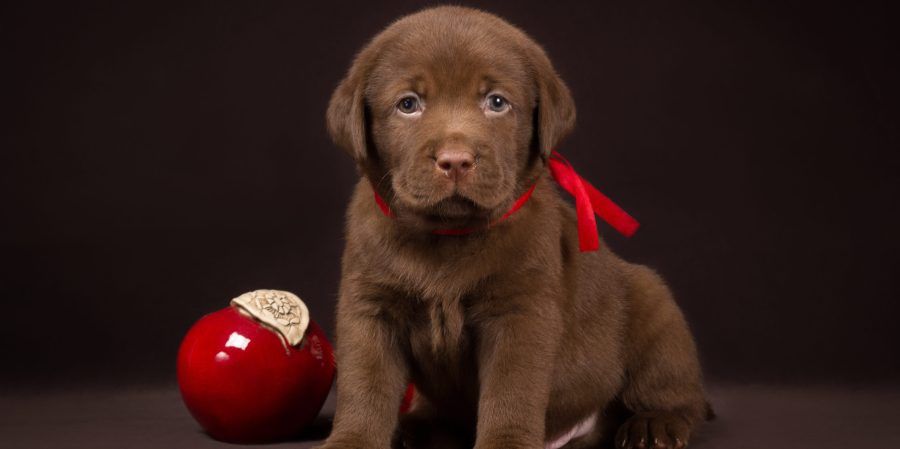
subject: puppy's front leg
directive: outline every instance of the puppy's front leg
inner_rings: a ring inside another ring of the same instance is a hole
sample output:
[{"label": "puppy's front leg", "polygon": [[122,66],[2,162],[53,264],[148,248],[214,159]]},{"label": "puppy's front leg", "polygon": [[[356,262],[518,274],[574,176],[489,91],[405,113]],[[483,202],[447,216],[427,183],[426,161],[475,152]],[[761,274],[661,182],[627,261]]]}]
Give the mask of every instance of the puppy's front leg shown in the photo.
[{"label": "puppy's front leg", "polygon": [[549,397],[553,360],[560,337],[562,326],[560,315],[553,302],[546,296],[524,299],[509,312],[492,319],[482,327],[478,351],[480,390],[477,430],[476,449],[510,449],[519,448],[538,449],[544,447],[545,417]]},{"label": "puppy's front leg", "polygon": [[398,339],[388,321],[379,312],[379,306],[369,298],[362,299],[344,291],[352,289],[343,287],[336,318],[338,338],[336,342],[337,374],[337,399],[333,430],[326,442],[320,449],[386,449],[390,447],[391,438],[397,424],[399,407],[406,384],[406,370],[398,344]]}]

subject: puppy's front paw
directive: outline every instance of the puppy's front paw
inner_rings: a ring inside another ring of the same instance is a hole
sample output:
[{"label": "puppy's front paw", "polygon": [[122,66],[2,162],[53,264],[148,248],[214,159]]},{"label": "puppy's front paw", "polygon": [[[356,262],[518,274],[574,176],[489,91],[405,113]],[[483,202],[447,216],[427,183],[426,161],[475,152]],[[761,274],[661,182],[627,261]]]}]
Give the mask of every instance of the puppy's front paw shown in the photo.
[{"label": "puppy's front paw", "polygon": [[690,436],[691,426],[689,420],[682,414],[675,412],[642,412],[634,415],[619,428],[616,438],[616,447],[622,449],[682,449],[686,447]]}]

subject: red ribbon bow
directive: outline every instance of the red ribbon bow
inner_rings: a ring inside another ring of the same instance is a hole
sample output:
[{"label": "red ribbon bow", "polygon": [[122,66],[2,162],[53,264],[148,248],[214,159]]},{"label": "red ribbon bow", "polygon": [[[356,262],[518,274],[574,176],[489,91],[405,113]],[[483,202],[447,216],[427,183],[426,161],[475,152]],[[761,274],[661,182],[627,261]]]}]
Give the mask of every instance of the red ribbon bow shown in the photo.
[{"label": "red ribbon bow", "polygon": [[570,163],[558,152],[553,150],[549,162],[549,167],[552,175],[559,185],[575,198],[580,248],[582,252],[599,250],[599,235],[594,214],[599,216],[621,234],[630,238],[638,229],[639,223],[625,211],[592,185],[579,176]]},{"label": "red ribbon bow", "polygon": [[[599,235],[594,214],[596,214],[624,236],[630,237],[637,231],[639,224],[636,220],[592,185],[579,176],[567,159],[554,150],[549,159],[549,166],[551,174],[558,184],[575,198],[580,249],[582,252],[595,251],[599,249]],[[536,185],[532,185],[513,205],[503,216],[488,226],[492,226],[506,219],[522,207],[532,195]],[[471,228],[460,228],[458,229],[439,229],[432,232],[438,235],[464,235],[478,230]],[[393,218],[394,214],[387,203],[373,187],[376,203],[385,216]]]}]

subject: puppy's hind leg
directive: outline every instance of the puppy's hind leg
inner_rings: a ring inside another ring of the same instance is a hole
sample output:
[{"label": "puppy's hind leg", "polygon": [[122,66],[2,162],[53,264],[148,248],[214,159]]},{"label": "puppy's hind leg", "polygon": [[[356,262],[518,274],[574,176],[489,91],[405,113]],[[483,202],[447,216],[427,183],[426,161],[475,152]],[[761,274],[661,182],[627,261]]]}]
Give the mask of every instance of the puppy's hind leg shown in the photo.
[{"label": "puppy's hind leg", "polygon": [[693,431],[711,411],[706,401],[701,383],[701,373],[695,345],[687,325],[663,280],[651,270],[643,266],[631,265],[629,269],[629,316],[626,357],[626,384],[620,395],[623,405],[634,414],[619,429],[614,440],[619,448],[657,449],[685,447]]}]

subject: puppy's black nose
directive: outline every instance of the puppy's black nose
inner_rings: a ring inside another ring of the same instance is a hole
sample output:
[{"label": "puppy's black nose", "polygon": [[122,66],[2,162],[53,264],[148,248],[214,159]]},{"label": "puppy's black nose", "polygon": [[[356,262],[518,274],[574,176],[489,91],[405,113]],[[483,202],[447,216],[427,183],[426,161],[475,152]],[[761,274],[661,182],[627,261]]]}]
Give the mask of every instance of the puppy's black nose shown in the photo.
[{"label": "puppy's black nose", "polygon": [[470,171],[474,168],[474,155],[468,151],[457,149],[449,149],[439,151],[436,156],[435,163],[437,168],[447,176],[457,181],[461,179]]}]

